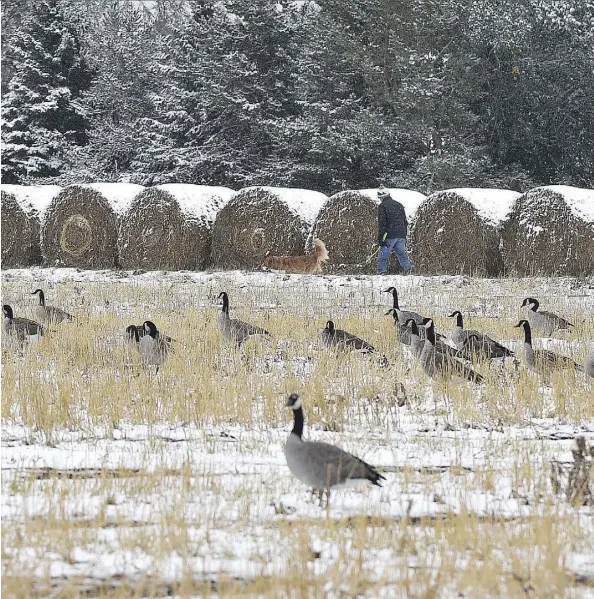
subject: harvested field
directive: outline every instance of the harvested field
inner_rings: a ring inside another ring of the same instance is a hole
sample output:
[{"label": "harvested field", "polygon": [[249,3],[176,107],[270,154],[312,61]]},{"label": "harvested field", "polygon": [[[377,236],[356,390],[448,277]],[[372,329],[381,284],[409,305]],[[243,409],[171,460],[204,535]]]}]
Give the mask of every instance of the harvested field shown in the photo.
[{"label": "harvested field", "polygon": [[318,211],[326,197],[321,193],[297,189],[266,187],[250,187],[237,192],[218,214],[213,227],[212,254],[214,267],[226,269],[259,269],[267,255],[299,255],[304,253],[306,242]]},{"label": "harvested field", "polygon": [[41,264],[42,260],[40,241],[40,223],[43,218],[45,211],[52,199],[60,191],[61,187],[49,185],[42,186],[0,185],[1,195],[2,248],[2,268],[9,268],[20,267]]},{"label": "harvested field", "polygon": [[594,191],[566,186],[550,186],[531,190],[520,197],[517,201],[503,228],[503,255],[506,271],[512,275],[589,275],[594,272]]},{"label": "harvested field", "polygon": [[[326,268],[327,272],[372,273],[376,272],[377,252],[377,208],[379,203],[376,189],[352,190],[340,192],[330,197],[321,208],[315,223],[312,236],[322,239],[325,243],[330,256]],[[390,189],[392,197],[404,205],[409,223],[414,220],[417,208],[425,198],[423,194],[413,191],[401,189]]]},{"label": "harvested field", "polygon": [[[121,273],[47,269],[3,272],[3,299],[31,317],[36,303],[21,290],[42,286],[57,304],[79,317],[78,323],[61,327],[21,353],[4,352],[2,384],[2,583],[5,596],[230,597],[480,597],[587,597],[594,584],[594,507],[571,495],[575,436],[594,442],[594,396],[591,382],[577,375],[554,376],[548,385],[512,362],[479,367],[487,379],[483,387],[429,380],[403,347],[395,344],[391,319],[383,315],[391,299],[381,291],[388,283],[398,286],[402,306],[433,316],[443,331],[452,324],[445,316],[457,307],[465,314],[467,327],[482,330],[518,351],[522,345],[517,323],[522,298],[532,295],[576,324],[575,332],[555,339],[536,339],[534,343],[582,359],[592,349],[594,280],[558,279],[483,280],[464,277],[344,277],[230,273]],[[333,491],[329,509],[320,508],[287,469],[282,448],[292,424],[284,404],[290,391],[302,393],[308,438],[338,444],[378,467],[386,479],[382,486]],[[157,377],[142,370],[136,350],[123,340],[123,327],[149,318],[179,341]],[[251,340],[242,354],[220,339],[216,296],[222,289],[229,293],[232,315],[271,330],[272,345]],[[328,318],[373,343],[391,362],[387,370],[374,357],[330,351],[317,342],[318,330]]]},{"label": "harvested field", "polygon": [[41,230],[41,243],[44,263],[50,265],[77,267],[90,269],[99,268],[111,268],[118,266],[117,239],[119,219],[125,212],[136,195],[144,189],[142,186],[122,183],[96,183],[85,185],[70,185],[55,196],[46,211]]},{"label": "harvested field", "polygon": [[170,270],[197,270],[209,267],[211,260],[212,227],[217,213],[229,200],[233,193],[230,188],[179,184],[166,184],[146,189],[137,195],[121,221],[118,240],[120,265],[127,269]]},{"label": "harvested field", "polygon": [[465,274],[473,276],[500,276],[503,271],[503,259],[500,248],[501,244],[500,226],[519,193],[505,190],[481,189],[454,189],[434,193],[419,207],[414,224],[409,234],[411,257],[417,272],[421,274]]}]

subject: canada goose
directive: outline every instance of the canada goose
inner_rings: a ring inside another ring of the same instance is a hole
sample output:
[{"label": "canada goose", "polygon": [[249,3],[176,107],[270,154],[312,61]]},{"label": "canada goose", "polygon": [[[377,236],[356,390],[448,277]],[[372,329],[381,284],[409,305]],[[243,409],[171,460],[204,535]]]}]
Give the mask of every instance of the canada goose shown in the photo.
[{"label": "canada goose", "polygon": [[[383,292],[392,293],[393,298],[394,324],[399,341],[406,345],[410,345],[410,331],[406,326],[406,321],[411,318],[414,319],[417,325],[422,325],[425,317],[424,317],[413,311],[400,310],[399,303],[398,293],[395,287],[390,287]],[[424,341],[426,332],[425,328],[423,326],[418,327],[419,337]],[[439,340],[443,340],[444,336],[436,332],[436,338]]]},{"label": "canada goose", "polygon": [[301,399],[294,393],[289,396],[286,406],[293,410],[294,422],[293,428],[287,439],[285,447],[285,455],[288,467],[294,476],[302,482],[313,488],[313,492],[318,494],[321,506],[324,492],[326,492],[326,505],[328,505],[330,489],[339,487],[348,486],[367,481],[376,486],[381,486],[380,481],[386,479],[374,467],[336,446],[327,443],[306,441],[302,439],[304,424],[304,418]]},{"label": "canada goose", "polygon": [[522,319],[514,328],[524,328],[524,339],[525,361],[527,367],[531,370],[542,375],[546,375],[556,370],[572,368],[579,371],[583,370],[582,366],[573,361],[571,358],[557,354],[549,350],[541,349],[533,349],[532,344],[532,339],[531,326],[528,320]]},{"label": "canada goose", "polygon": [[338,347],[342,349],[356,350],[362,353],[372,353],[376,351],[374,347],[362,339],[342,329],[336,329],[333,320],[328,320],[325,328],[320,331],[321,338],[324,344],[329,347]]},{"label": "canada goose", "polygon": [[441,352],[436,349],[436,342],[433,319],[427,318],[424,323],[426,330],[427,337],[420,356],[420,362],[426,374],[432,378],[442,374],[466,379],[476,383],[482,383],[484,379],[480,374],[476,372],[469,366],[453,357]]},{"label": "canada goose", "polygon": [[[144,325],[134,325],[132,324],[127,326],[125,330],[126,338],[130,341],[137,343],[139,343],[142,337],[148,334],[146,329],[145,329]],[[169,336],[163,334],[159,330],[159,337],[166,345],[171,346],[175,340]]]},{"label": "canada goose", "polygon": [[464,330],[463,317],[460,311],[455,311],[448,316],[451,318],[456,317],[456,326],[450,334],[450,339],[464,358],[470,359],[474,356],[480,359],[490,359],[513,356],[513,352],[488,336],[475,330]]},{"label": "canada goose", "polygon": [[217,298],[222,299],[222,307],[219,319],[219,329],[225,338],[234,341],[239,348],[250,336],[259,335],[270,337],[270,333],[262,328],[242,321],[237,319],[231,319],[229,316],[229,305],[228,294],[222,291]]},{"label": "canada goose", "polygon": [[[411,343],[410,343],[412,352],[415,357],[420,357],[425,341],[425,340],[420,337],[419,328],[416,322],[412,318],[407,320],[406,325],[409,329],[411,334]],[[458,357],[459,352],[454,348],[445,343],[436,336],[436,340],[435,345],[436,351],[440,352],[450,357]],[[425,328],[423,326],[421,330]]]},{"label": "canada goose", "polygon": [[39,304],[36,309],[36,313],[38,317],[42,322],[56,324],[66,321],[71,321],[75,318],[70,314],[59,308],[51,306],[46,306],[44,292],[40,289],[36,289],[31,295],[39,294]]},{"label": "canada goose", "polygon": [[157,366],[157,371],[166,359],[169,349],[169,344],[160,335],[155,324],[151,320],[143,322],[144,334],[140,339],[139,346],[141,361],[144,366]]},{"label": "canada goose", "polygon": [[538,310],[540,304],[538,300],[534,298],[525,298],[520,306],[529,308],[526,318],[534,332],[545,336],[550,337],[555,330],[570,330],[574,325],[563,318],[551,312]]},{"label": "canada goose", "polygon": [[422,324],[423,317],[417,313],[412,311],[401,310],[399,306],[399,302],[398,295],[397,291],[395,287],[390,287],[383,292],[387,293],[392,293],[393,299],[393,308],[397,315],[399,324],[404,326],[407,320],[413,318],[417,324]]},{"label": "canada goose", "polygon": [[594,378],[594,351],[592,351],[586,358],[585,362],[584,363],[584,372],[589,376]]},{"label": "canada goose", "polygon": [[38,323],[26,318],[14,318],[12,307],[6,304],[3,307],[3,332],[8,335],[14,337],[20,342],[37,340],[43,336],[43,327]]},{"label": "canada goose", "polygon": [[424,341],[420,338],[418,330],[418,326],[413,318],[408,318],[405,325],[409,329],[410,333],[410,346],[414,357],[419,358],[421,354],[424,345]]}]

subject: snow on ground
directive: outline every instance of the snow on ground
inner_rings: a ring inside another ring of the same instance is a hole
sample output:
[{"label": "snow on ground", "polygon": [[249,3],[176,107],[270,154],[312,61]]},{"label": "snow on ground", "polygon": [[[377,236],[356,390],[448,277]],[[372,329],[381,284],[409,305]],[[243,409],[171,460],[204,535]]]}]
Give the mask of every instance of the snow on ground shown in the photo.
[{"label": "snow on ground", "polygon": [[[327,580],[326,597],[338,597],[357,563],[371,586],[358,594],[371,597],[406,596],[395,590],[425,584],[426,573],[448,570],[438,597],[458,597],[462,573],[474,570],[476,555],[464,553],[480,541],[497,543],[492,527],[506,532],[512,544],[526,525],[557,520],[567,575],[587,582],[570,596],[585,596],[594,576],[594,514],[591,507],[575,507],[551,494],[548,482],[551,460],[570,465],[573,439],[579,433],[594,441],[594,419],[571,421],[556,416],[520,419],[515,424],[469,423],[448,416],[448,404],[437,388],[422,385],[407,365],[402,376],[410,397],[403,407],[370,399],[346,405],[343,429],[334,432],[314,418],[318,408],[305,397],[306,438],[336,443],[378,467],[386,478],[382,488],[366,487],[335,492],[328,512],[310,500],[308,490],[291,476],[282,453],[291,417],[266,426],[259,417],[265,411],[258,397],[250,405],[256,416],[251,427],[231,422],[200,425],[194,422],[139,424],[123,422],[55,431],[50,442],[41,430],[2,420],[2,474],[3,562],[41,581],[49,579],[56,594],[67,577],[79,577],[96,596],[99,585],[112,580],[139,581],[144,575],[168,584],[186,577],[203,580],[283,578],[303,559],[303,575]],[[295,314],[307,314],[303,298],[315,297],[320,311],[309,317],[323,321],[327,312],[339,319],[382,312],[391,299],[381,291],[391,284],[397,285],[404,306],[443,316],[458,307],[471,319],[509,319],[509,346],[519,351],[521,344],[515,324],[522,298],[537,295],[544,309],[553,309],[575,319],[579,331],[591,333],[594,280],[556,279],[477,280],[466,277],[307,276],[240,272],[159,272],[141,273],[64,269],[3,270],[3,299],[25,304],[30,285],[42,285],[58,291],[75,287],[78,298],[93,290],[98,296],[92,315],[116,314],[125,322],[136,307],[116,291],[131,287],[136,297],[154,297],[140,308],[155,311],[155,297],[167,298],[157,309],[177,312],[189,304],[210,319],[217,290],[228,289],[235,313],[286,310]],[[594,347],[594,341],[564,336],[537,342],[544,347],[583,354]],[[434,523],[443,519],[442,527],[474,531],[463,547],[440,537]],[[289,375],[287,365],[271,359],[266,377],[307,379],[309,369]],[[62,546],[56,538],[46,544],[42,532],[62,521],[71,523]],[[489,559],[521,563],[530,552],[505,556],[505,540]],[[559,401],[549,389],[542,390],[542,401]],[[27,527],[39,526],[30,538],[22,536]],[[545,553],[549,537],[534,549]],[[478,391],[472,395],[478,404],[486,397]],[[399,358],[413,365],[406,351]],[[353,589],[345,587],[343,596],[352,596]]]},{"label": "snow on ground", "polygon": [[226,187],[184,184],[164,184],[155,187],[171,194],[177,201],[182,212],[187,216],[200,221],[207,226],[211,226],[215,219],[218,212],[231,198],[235,192],[231,189]]}]

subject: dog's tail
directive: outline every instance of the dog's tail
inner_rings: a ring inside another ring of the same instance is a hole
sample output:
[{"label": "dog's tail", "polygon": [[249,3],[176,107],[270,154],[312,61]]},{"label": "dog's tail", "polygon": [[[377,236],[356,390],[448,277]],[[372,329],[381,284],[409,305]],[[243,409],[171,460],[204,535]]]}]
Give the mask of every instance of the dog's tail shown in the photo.
[{"label": "dog's tail", "polygon": [[314,251],[313,253],[316,258],[318,262],[322,262],[327,261],[329,257],[328,252],[325,246],[324,242],[317,238],[315,238],[313,242],[314,246]]}]

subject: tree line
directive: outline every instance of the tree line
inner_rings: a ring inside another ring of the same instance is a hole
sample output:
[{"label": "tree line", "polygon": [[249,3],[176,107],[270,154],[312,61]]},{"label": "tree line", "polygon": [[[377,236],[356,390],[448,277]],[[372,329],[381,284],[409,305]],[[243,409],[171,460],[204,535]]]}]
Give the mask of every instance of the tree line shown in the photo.
[{"label": "tree line", "polygon": [[428,191],[463,186],[506,187],[519,190],[555,182],[592,188],[594,181],[594,0],[397,0],[155,0],[144,2],[92,0],[14,0],[2,3],[2,183],[66,183],[92,181],[129,181],[146,185],[175,182],[243,187],[260,184],[306,188],[326,193],[387,185]]}]

